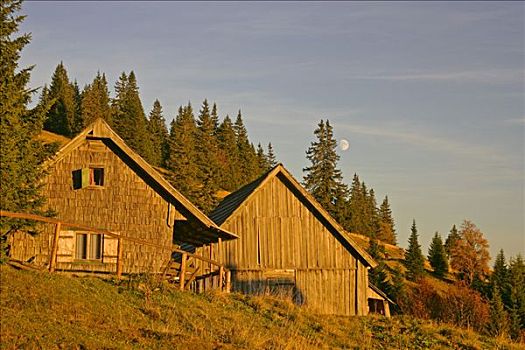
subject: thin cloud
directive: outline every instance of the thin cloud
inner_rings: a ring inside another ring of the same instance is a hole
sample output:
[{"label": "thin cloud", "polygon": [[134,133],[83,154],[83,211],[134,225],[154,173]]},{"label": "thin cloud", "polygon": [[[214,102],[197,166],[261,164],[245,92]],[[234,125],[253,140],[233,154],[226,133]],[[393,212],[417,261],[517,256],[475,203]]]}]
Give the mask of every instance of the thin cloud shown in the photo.
[{"label": "thin cloud", "polygon": [[440,72],[410,72],[403,74],[383,74],[353,77],[358,79],[373,80],[409,81],[458,82],[467,82],[495,84],[514,83],[525,82],[525,70],[519,69],[490,69],[488,70],[471,70]]},{"label": "thin cloud", "polygon": [[466,144],[454,140],[432,135],[416,130],[412,132],[406,132],[389,129],[358,125],[338,125],[338,128],[361,134],[368,135],[385,137],[397,140],[418,146],[427,147],[434,150],[443,151],[460,156],[476,157],[482,159],[503,160],[507,158],[506,156],[501,154],[490,148],[483,146]]},{"label": "thin cloud", "polygon": [[521,118],[516,118],[506,119],[504,122],[508,124],[519,125],[525,125],[525,116]]}]

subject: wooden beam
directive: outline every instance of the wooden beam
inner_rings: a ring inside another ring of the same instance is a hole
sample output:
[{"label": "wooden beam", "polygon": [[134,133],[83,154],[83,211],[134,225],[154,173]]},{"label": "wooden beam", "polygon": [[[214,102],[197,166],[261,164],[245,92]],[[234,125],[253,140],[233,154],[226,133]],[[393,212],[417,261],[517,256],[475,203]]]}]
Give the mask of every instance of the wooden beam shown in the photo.
[{"label": "wooden beam", "polygon": [[182,255],[181,268],[179,279],[180,286],[180,290],[184,290],[185,286],[185,279],[186,269],[187,257],[187,253],[183,253]]},{"label": "wooden beam", "polygon": [[225,267],[221,266],[219,268],[219,286],[218,286],[221,291],[225,290],[224,289],[224,276],[224,268]]},{"label": "wooden beam", "polygon": [[123,254],[123,241],[122,237],[119,237],[118,239],[117,254],[117,258],[116,269],[117,279],[120,280],[122,276],[123,264],[122,258]]},{"label": "wooden beam", "polygon": [[231,272],[232,271],[228,270],[226,272],[226,292],[229,293],[230,293],[231,289]]},{"label": "wooden beam", "polygon": [[61,227],[61,223],[59,222],[55,224],[55,228],[51,251],[49,265],[49,270],[50,272],[54,272],[56,267],[56,261],[58,246],[58,241]]}]

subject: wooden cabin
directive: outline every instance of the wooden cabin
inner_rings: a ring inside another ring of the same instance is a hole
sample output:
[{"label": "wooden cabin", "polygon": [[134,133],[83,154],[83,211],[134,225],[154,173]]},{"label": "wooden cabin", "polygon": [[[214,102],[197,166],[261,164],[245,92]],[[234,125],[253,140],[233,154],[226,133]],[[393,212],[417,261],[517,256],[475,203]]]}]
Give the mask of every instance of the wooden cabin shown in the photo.
[{"label": "wooden cabin", "polygon": [[373,258],[352,240],[344,230],[299,183],[283,166],[279,164],[260,178],[226,197],[209,216],[222,228],[239,234],[239,239],[226,242],[222,241],[197,249],[198,253],[222,262],[232,273],[232,290],[248,293],[270,293],[290,295],[297,304],[305,304],[321,313],[347,315],[366,315],[368,311],[368,269],[377,265]]},{"label": "wooden cabin", "polygon": [[[60,149],[53,159],[44,165],[49,170],[44,181],[44,193],[48,199],[47,208],[56,212],[55,219],[70,223],[98,228],[116,233],[123,237],[121,251],[121,267],[123,273],[161,272],[171,259],[174,245],[190,244],[196,246],[233,239],[235,235],[219,227],[166,181],[154,168],[128,147],[125,143],[102,119],[98,119]],[[63,226],[58,233],[58,243],[56,247],[56,270],[85,272],[114,273],[116,269],[118,240],[112,235]],[[31,261],[38,266],[50,265],[50,254],[55,234],[53,226],[44,225],[42,234],[32,235],[22,232],[15,233],[10,239],[10,256],[20,261]]]}]

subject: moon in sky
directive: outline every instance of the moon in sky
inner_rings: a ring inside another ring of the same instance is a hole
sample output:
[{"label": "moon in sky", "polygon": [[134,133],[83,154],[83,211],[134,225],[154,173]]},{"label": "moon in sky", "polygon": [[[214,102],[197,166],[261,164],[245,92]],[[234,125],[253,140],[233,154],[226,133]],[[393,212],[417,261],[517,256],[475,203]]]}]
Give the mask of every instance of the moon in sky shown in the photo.
[{"label": "moon in sky", "polygon": [[342,139],[340,142],[340,147],[342,151],[345,151],[349,149],[350,145],[349,141],[345,139]]}]

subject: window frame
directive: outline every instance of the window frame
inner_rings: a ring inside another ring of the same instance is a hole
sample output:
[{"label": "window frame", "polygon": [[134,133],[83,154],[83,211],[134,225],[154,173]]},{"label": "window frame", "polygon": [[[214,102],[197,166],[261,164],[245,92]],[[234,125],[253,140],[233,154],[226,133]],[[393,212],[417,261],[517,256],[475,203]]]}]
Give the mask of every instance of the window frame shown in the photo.
[{"label": "window frame", "polygon": [[78,190],[87,188],[90,189],[104,189],[106,185],[105,167],[101,165],[89,165],[89,166],[80,168],[72,171],[72,186],[73,190]]},{"label": "window frame", "polygon": [[[104,257],[104,234],[95,232],[75,231],[75,242],[74,261],[79,262],[102,262]],[[78,246],[82,243],[82,248]]]}]

